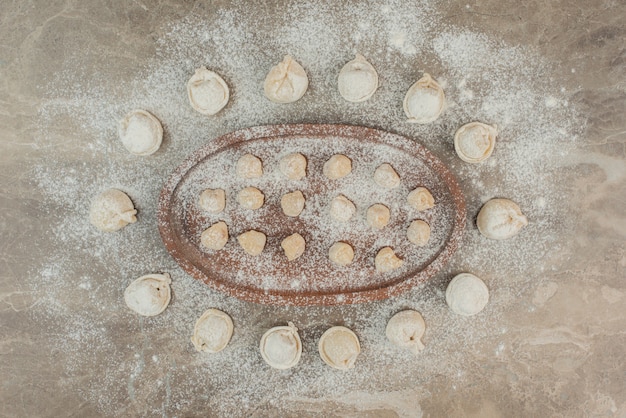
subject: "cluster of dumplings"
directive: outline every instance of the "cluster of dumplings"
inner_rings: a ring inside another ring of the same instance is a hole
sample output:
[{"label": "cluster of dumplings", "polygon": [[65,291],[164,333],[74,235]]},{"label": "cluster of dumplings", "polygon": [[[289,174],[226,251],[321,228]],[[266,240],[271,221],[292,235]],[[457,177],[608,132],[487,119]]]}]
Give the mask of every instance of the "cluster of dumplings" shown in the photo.
[{"label": "cluster of dumplings", "polygon": [[[222,250],[228,242],[229,236],[228,225],[223,220],[212,224],[201,233],[200,242],[204,248],[214,251]],[[307,176],[307,158],[300,153],[292,153],[281,158],[279,165],[280,172],[287,180],[299,180]],[[339,194],[328,203],[328,216],[338,222],[347,222],[353,218],[357,210],[356,205],[346,196]],[[343,154],[335,154],[327,160],[323,166],[323,175],[330,180],[336,180],[348,176],[352,171],[352,160]],[[222,189],[205,189],[199,195],[198,206],[204,211],[214,214],[218,214],[224,211],[226,206],[226,191]],[[248,153],[240,157],[236,164],[236,175],[242,179],[251,179],[263,177],[263,162],[256,156]],[[248,255],[257,256],[263,252],[267,239],[266,234],[255,230],[249,230],[237,236],[237,242]],[[287,217],[298,217],[305,208],[306,198],[300,189],[282,195],[280,202],[282,211]],[[391,214],[389,207],[381,203],[376,203],[367,208],[365,219],[366,224],[376,230],[381,230],[390,222]],[[399,175],[389,163],[383,163],[377,167],[372,176],[373,181],[381,188],[392,189],[399,187],[401,180]],[[262,207],[265,201],[265,194],[256,187],[246,187],[237,192],[237,202],[244,210],[256,210]],[[400,268],[404,264],[391,247],[384,247],[375,256],[374,263],[377,271],[384,273]],[[328,250],[328,257],[335,265],[344,266],[351,264],[355,256],[354,249],[350,244],[337,240]],[[297,232],[282,239],[281,247],[288,262],[299,258],[306,250],[306,240]],[[431,232],[429,224],[423,220],[417,219],[411,222],[406,232],[407,240],[420,247],[427,245]],[[423,187],[418,187],[409,193],[406,199],[408,204],[419,212],[435,207],[435,200],[429,190]]]}]

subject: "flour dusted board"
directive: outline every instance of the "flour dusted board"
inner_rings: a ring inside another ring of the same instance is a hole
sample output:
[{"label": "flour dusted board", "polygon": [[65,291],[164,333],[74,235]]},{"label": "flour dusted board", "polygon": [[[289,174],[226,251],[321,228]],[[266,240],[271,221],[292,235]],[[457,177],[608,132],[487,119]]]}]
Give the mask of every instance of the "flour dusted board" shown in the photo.
[{"label": "flour dusted board", "polygon": [[[259,303],[301,305],[358,303],[386,298],[404,291],[428,279],[440,269],[458,246],[465,223],[465,202],[455,179],[441,162],[416,141],[383,131],[356,126],[303,124],[264,126],[236,131],[213,140],[190,156],[172,175],[162,189],[159,201],[159,227],[165,246],[185,271],[214,288],[242,299]],[[212,250],[200,245],[202,231],[221,220],[228,225],[229,240],[221,250]],[[323,164],[336,154],[343,154],[352,160],[352,172],[343,178],[332,180],[323,175]],[[303,154],[307,161],[306,176],[298,180],[288,179],[280,169],[281,158],[294,153]],[[235,237],[249,230],[261,231],[267,238],[264,250],[256,257],[246,254]],[[221,213],[205,212],[197,202],[205,189],[223,189],[226,195],[226,205]],[[339,222],[329,215],[329,203],[339,194],[347,197],[356,205],[356,213],[346,222]],[[400,268],[386,273],[377,272],[374,263],[377,251],[388,246],[404,261]],[[237,161],[247,153],[257,157],[263,162],[263,176],[256,178],[243,178],[237,175]],[[407,228],[416,218],[430,224],[431,236],[426,246],[417,246],[407,239]],[[266,196],[263,206],[255,210],[243,209],[237,201],[238,192],[247,187],[256,187]],[[306,200],[304,208],[298,217],[286,216],[281,207],[282,196],[300,189]],[[329,249],[335,242],[346,242],[354,248],[354,261],[346,267],[329,261]],[[389,163],[400,177],[400,186],[390,189],[381,188],[374,180],[374,173],[379,165]],[[418,212],[407,201],[408,194],[419,186],[430,190],[435,200],[435,207]],[[380,230],[367,225],[366,210],[375,203],[390,208],[390,222]],[[289,262],[281,246],[282,240],[297,232],[306,242],[304,254]]]}]

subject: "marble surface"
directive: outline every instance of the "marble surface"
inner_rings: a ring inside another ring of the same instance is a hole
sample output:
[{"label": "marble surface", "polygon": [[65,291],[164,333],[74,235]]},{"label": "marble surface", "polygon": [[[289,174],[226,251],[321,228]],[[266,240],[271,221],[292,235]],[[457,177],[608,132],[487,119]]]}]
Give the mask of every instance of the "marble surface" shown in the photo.
[{"label": "marble surface", "polygon": [[[50,115],[45,109],[68,102],[77,103],[82,91],[85,100],[124,96],[144,63],[158,61],[169,24],[191,17],[213,23],[222,9],[256,18],[258,27],[270,31],[290,4],[279,0],[231,6],[228,2],[106,2],[61,0],[45,2],[3,2],[0,6],[0,231],[0,415],[8,417],[63,416],[112,416],[485,417],[626,417],[626,124],[626,4],[622,1],[529,1],[427,2],[440,18],[431,30],[455,26],[531,51],[551,65],[545,76],[582,117],[571,130],[578,136],[568,152],[547,156],[561,195],[557,201],[567,219],[550,218],[553,244],[526,273],[491,264],[485,273],[493,292],[494,308],[475,321],[463,322],[450,317],[440,297],[453,272],[469,268],[462,254],[429,285],[395,301],[342,308],[271,308],[234,301],[205,289],[178,271],[174,276],[174,300],[163,319],[145,323],[132,316],[120,302],[120,292],[137,271],[125,264],[124,279],[113,285],[106,278],[117,273],[106,264],[106,257],[82,258],[97,252],[97,234],[88,234],[89,242],[72,241],[59,232],[59,225],[86,214],[79,202],[107,180],[94,180],[97,170],[107,177],[106,157],[89,146],[99,125],[72,118],[71,113]],[[256,356],[255,345],[265,329],[289,318],[301,325],[306,358],[300,372],[273,375]],[[343,322],[360,332],[364,349],[362,367],[344,376],[326,375],[312,348],[326,326]],[[229,311],[244,332],[233,339],[233,351],[216,360],[206,360],[194,352],[188,340],[193,321],[211,303]],[[417,358],[395,355],[392,349],[383,349],[383,340],[375,336],[395,309],[423,304],[428,328],[425,346],[440,347]],[[157,164],[136,176],[156,176],[160,181],[144,195],[153,196],[166,176],[199,142],[176,149],[176,133],[168,128],[167,110],[161,109],[167,137]],[[364,120],[350,113],[328,111],[318,118],[311,112],[293,116],[292,122],[350,122],[403,132],[392,118]],[[258,123],[287,122],[286,117],[269,112],[246,119],[241,115],[209,129],[210,137]],[[175,270],[152,224],[141,231],[149,242],[138,245],[139,251],[153,248],[166,269]],[[338,20],[352,3],[321,2]],[[472,182],[461,182],[467,191],[470,210],[476,210],[482,197],[472,197]],[[246,42],[272,45],[261,30],[246,38]],[[67,168],[68,197],[60,198],[60,174]],[[111,158],[130,168],[132,163],[117,149]],[[155,214],[147,202],[139,203],[147,218]],[[385,50],[370,50],[373,62],[385,56]],[[449,163],[445,147],[433,150]],[[393,2],[392,9],[402,10],[402,2]],[[198,63],[181,61],[185,69]],[[507,277],[523,285],[506,284]],[[106,117],[119,111],[102,110]],[[251,358],[238,368],[240,358]],[[94,185],[82,191],[80,183]],[[169,149],[177,158],[167,159]]]}]

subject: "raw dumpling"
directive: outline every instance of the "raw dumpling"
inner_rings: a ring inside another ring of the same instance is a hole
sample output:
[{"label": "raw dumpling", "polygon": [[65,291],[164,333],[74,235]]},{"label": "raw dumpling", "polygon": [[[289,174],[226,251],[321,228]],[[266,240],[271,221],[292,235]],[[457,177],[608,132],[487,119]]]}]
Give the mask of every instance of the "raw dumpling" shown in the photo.
[{"label": "raw dumpling", "polygon": [[273,102],[280,103],[290,103],[299,100],[305,93],[308,87],[308,77],[303,67],[290,56],[288,54],[282,61],[271,69],[267,75],[264,84],[264,91],[267,98]]},{"label": "raw dumpling", "polygon": [[266,241],[266,235],[260,232],[254,230],[250,230],[239,235],[237,239],[240,245],[248,255],[257,256],[263,251]]},{"label": "raw dumpling", "polygon": [[345,100],[352,102],[361,102],[370,98],[374,93],[378,87],[378,76],[376,71],[372,65],[360,54],[356,54],[356,58],[344,65],[339,74],[338,79],[338,88],[341,95]]},{"label": "raw dumpling", "polygon": [[483,281],[475,275],[468,273],[461,273],[453,278],[446,290],[446,301],[451,310],[457,314],[465,316],[470,316],[478,313],[483,310],[487,303],[489,298],[489,290]]},{"label": "raw dumpling", "polygon": [[231,318],[225,313],[216,309],[208,309],[196,322],[194,329],[194,333],[191,340],[196,350],[201,352],[216,353],[223,350],[227,345],[232,337],[234,326]]},{"label": "raw dumpling", "polygon": [[331,157],[323,166],[323,174],[328,178],[332,180],[338,179],[346,176],[351,173],[352,168],[350,159],[344,155],[340,154],[336,154]]},{"label": "raw dumpling", "polygon": [[336,242],[330,247],[329,252],[329,259],[333,262],[339,265],[344,266],[351,264],[354,258],[354,252],[353,248],[349,244],[342,242]]},{"label": "raw dumpling", "polygon": [[263,175],[263,164],[259,158],[251,154],[246,154],[239,158],[236,167],[236,171],[238,176],[245,179],[258,178]]},{"label": "raw dumpling", "polygon": [[264,201],[264,196],[262,192],[258,189],[254,187],[248,187],[241,190],[238,194],[238,201],[241,206],[247,209],[254,210],[259,209],[263,205]]},{"label": "raw dumpling", "polygon": [[360,352],[360,344],[358,338],[354,332],[347,328],[342,326],[336,326],[327,330],[320,338],[318,348],[320,356],[325,363],[331,367],[341,370],[346,370],[354,367],[357,358]]},{"label": "raw dumpling", "polygon": [[380,204],[374,204],[367,209],[366,218],[367,224],[372,227],[379,230],[385,227],[389,223],[390,217],[390,212],[389,208],[384,205]]},{"label": "raw dumpling", "polygon": [[432,195],[429,190],[423,187],[418,187],[409,193],[407,197],[407,201],[411,207],[419,211],[424,211],[434,207],[435,203]]},{"label": "raw dumpling", "polygon": [[436,120],[444,109],[445,101],[445,96],[443,90],[435,80],[433,80],[429,74],[425,73],[424,76],[411,86],[406,95],[403,104],[404,110],[409,122],[424,124],[432,122]]},{"label": "raw dumpling", "polygon": [[204,231],[201,235],[201,243],[203,246],[212,250],[221,250],[226,244],[228,240],[229,236],[228,232],[228,228],[225,222],[221,221],[214,224]]},{"label": "raw dumpling", "polygon": [[205,189],[200,195],[199,200],[199,204],[200,208],[206,211],[216,214],[221,212],[224,210],[226,201],[225,200],[225,191],[222,189]]},{"label": "raw dumpling", "polygon": [[331,217],[341,222],[345,222],[352,218],[356,211],[355,205],[348,199],[344,195],[339,195],[333,199],[330,205],[330,213]]},{"label": "raw dumpling", "polygon": [[170,286],[171,280],[169,274],[150,274],[141,277],[133,281],[126,289],[124,293],[124,299],[127,306],[133,311],[143,316],[154,316],[159,314],[167,308],[171,298],[171,291]]},{"label": "raw dumpling", "polygon": [[397,257],[395,253],[392,248],[388,247],[383,247],[377,254],[375,258],[375,262],[376,270],[381,273],[386,273],[401,267],[404,261]]},{"label": "raw dumpling", "polygon": [[289,262],[301,256],[304,252],[306,243],[303,237],[299,233],[294,233],[286,238],[281,242],[281,246]]},{"label": "raw dumpling", "polygon": [[386,327],[386,336],[391,343],[399,347],[408,349],[417,354],[425,348],[421,340],[425,330],[426,324],[421,314],[414,310],[404,310],[394,315],[389,321]]},{"label": "raw dumpling", "polygon": [[523,215],[518,205],[511,200],[498,198],[499,199],[493,199],[484,204],[477,217],[477,226],[480,232],[487,238],[498,240],[502,240],[510,238],[518,234],[528,223],[527,216]]},{"label": "raw dumpling", "polygon": [[286,156],[281,159],[279,165],[280,170],[288,179],[293,180],[299,180],[306,176],[307,161],[303,154],[298,153],[294,153]]},{"label": "raw dumpling", "polygon": [[303,209],[305,204],[305,198],[301,191],[298,190],[293,192],[283,195],[281,199],[281,207],[286,216],[295,217],[299,216]]},{"label": "raw dumpling", "polygon": [[471,163],[478,163],[483,161],[491,155],[494,149],[497,132],[496,125],[492,126],[477,122],[473,122],[462,126],[456,131],[454,139],[454,144],[457,155],[464,161]]},{"label": "raw dumpling", "polygon": [[220,111],[227,103],[229,99],[229,89],[226,83],[218,74],[203,67],[195,71],[194,75],[190,79],[187,84],[187,91],[190,102],[193,108],[200,113],[206,115],[214,115]]},{"label": "raw dumpling", "polygon": [[111,232],[119,230],[128,224],[136,222],[136,216],[137,211],[129,197],[121,191],[116,189],[108,189],[96,196],[92,202],[90,208],[90,221],[95,227],[104,232]]},{"label": "raw dumpling", "polygon": [[400,177],[389,163],[382,164],[376,169],[373,177],[375,182],[380,186],[384,188],[390,189],[399,187],[400,181]]},{"label": "raw dumpling", "polygon": [[407,237],[409,241],[416,245],[421,247],[426,245],[430,238],[431,230],[429,224],[422,220],[413,220],[407,230]]},{"label": "raw dumpling", "polygon": [[272,328],[263,335],[260,342],[260,349],[261,355],[267,364],[276,369],[287,369],[295,366],[299,362],[302,352],[302,345],[297,329],[292,322],[288,322],[288,326],[280,326]]},{"label": "raw dumpling", "polygon": [[118,132],[120,138],[123,145],[130,153],[141,156],[145,156],[150,155],[157,151],[162,143],[163,131],[161,123],[155,116],[144,110],[133,110],[124,117],[119,123]]}]

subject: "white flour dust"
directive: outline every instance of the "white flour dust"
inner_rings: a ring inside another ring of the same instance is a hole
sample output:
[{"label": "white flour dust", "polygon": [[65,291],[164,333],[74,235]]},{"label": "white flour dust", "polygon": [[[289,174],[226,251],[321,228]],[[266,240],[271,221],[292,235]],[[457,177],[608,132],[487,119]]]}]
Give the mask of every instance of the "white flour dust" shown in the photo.
[{"label": "white flour dust", "polygon": [[[80,381],[82,397],[105,415],[190,415],[190,411],[209,410],[220,416],[244,416],[269,410],[279,411],[293,399],[319,399],[341,403],[344,394],[392,392],[419,387],[437,376],[444,376],[452,383],[466,380],[467,355],[485,337],[495,338],[506,330],[496,318],[542,274],[540,259],[561,244],[552,238],[557,229],[567,228],[561,208],[566,192],[559,187],[556,158],[569,152],[582,122],[576,110],[568,106],[567,93],[550,81],[554,69],[537,53],[523,46],[511,46],[477,32],[444,24],[434,0],[405,5],[393,1],[384,6],[366,2],[344,5],[313,2],[259,16],[245,14],[246,4],[216,11],[210,17],[193,15],[159,28],[155,57],[138,65],[133,79],[119,79],[113,68],[91,69],[78,50],[63,70],[44,82],[47,96],[41,108],[39,146],[56,148],[35,171],[53,224],[47,237],[55,249],[32,273],[27,282],[41,298],[32,316],[51,331],[43,337],[62,363],[68,382]],[[463,244],[446,268],[430,282],[399,297],[370,304],[333,307],[267,307],[245,303],[217,293],[185,274],[165,251],[157,230],[156,203],[163,182],[187,155],[210,140],[235,129],[266,124],[303,122],[356,124],[379,128],[415,138],[446,163],[461,183],[468,205],[468,223]],[[531,223],[514,240],[491,242],[480,236],[473,222],[480,206],[491,197],[507,197],[517,202]],[[152,318],[140,318],[125,307],[122,292],[132,280],[146,273],[168,272],[172,277],[173,300],[164,313]],[[115,234],[101,234],[87,222],[90,198],[110,186],[128,193],[138,210],[138,221]],[[134,108],[146,109],[163,123],[164,139],[160,150],[148,158],[130,155],[117,138],[117,121]],[[300,329],[304,350],[299,366],[280,373],[266,366],[258,352],[258,341],[266,329],[292,321]],[[297,103],[282,105],[268,102],[261,89],[267,71],[289,53],[308,71],[309,91]],[[401,103],[408,88],[427,71],[444,88],[448,106],[436,122],[426,125],[407,124]],[[483,278],[491,292],[491,301],[480,315],[469,319],[456,316],[446,308],[443,292],[454,272],[469,271]],[[221,74],[231,90],[230,103],[214,117],[203,116],[191,109],[185,91],[186,80],[202,65]],[[317,354],[317,340],[327,327],[343,324],[358,334],[363,350],[353,370],[340,374],[324,365]],[[225,311],[234,319],[235,333],[229,347],[217,354],[196,353],[189,339],[196,319],[210,306]],[[481,165],[466,164],[454,154],[453,137],[456,128],[475,120],[499,126],[494,154]],[[385,322],[395,313],[407,307],[418,309],[426,320],[425,350],[416,358],[391,346],[384,337]],[[358,52],[378,70],[380,87],[367,102],[347,103],[337,92],[337,73]],[[404,406],[389,395],[387,408],[401,410]],[[355,411],[376,401],[351,402]]]}]

